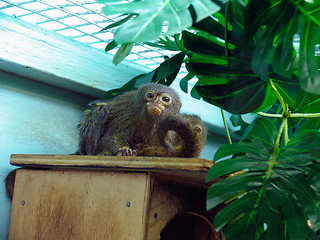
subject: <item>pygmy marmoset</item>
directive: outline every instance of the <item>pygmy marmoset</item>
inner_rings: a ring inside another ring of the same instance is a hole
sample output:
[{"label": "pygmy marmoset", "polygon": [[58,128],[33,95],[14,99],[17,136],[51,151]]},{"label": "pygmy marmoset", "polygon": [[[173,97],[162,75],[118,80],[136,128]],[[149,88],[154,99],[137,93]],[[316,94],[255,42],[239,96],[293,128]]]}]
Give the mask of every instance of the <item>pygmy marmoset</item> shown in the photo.
[{"label": "pygmy marmoset", "polygon": [[79,125],[79,129],[80,137],[78,154],[83,155],[106,155],[133,156],[137,154],[136,149],[139,144],[145,144],[149,146],[163,146],[159,138],[157,132],[159,123],[162,119],[168,116],[179,116],[180,112],[181,104],[180,98],[174,90],[169,87],[160,84],[150,83],[152,84],[141,85],[138,89],[127,92],[107,101],[96,101],[91,104],[92,109],[85,111],[82,119]]}]

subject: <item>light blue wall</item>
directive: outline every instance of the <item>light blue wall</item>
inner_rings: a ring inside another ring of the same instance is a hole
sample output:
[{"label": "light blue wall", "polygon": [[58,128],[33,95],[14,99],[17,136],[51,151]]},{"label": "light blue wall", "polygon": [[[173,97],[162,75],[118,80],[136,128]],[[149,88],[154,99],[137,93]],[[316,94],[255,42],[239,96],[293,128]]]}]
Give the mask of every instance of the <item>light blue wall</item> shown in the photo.
[{"label": "light blue wall", "polygon": [[19,154],[69,154],[76,151],[78,138],[77,128],[77,124],[80,118],[81,112],[90,99],[80,95],[17,76],[0,71],[0,220],[0,240],[6,239],[8,228],[11,203],[5,192],[5,185],[4,180],[7,175],[14,167],[9,164],[10,159],[10,155],[14,153]]}]

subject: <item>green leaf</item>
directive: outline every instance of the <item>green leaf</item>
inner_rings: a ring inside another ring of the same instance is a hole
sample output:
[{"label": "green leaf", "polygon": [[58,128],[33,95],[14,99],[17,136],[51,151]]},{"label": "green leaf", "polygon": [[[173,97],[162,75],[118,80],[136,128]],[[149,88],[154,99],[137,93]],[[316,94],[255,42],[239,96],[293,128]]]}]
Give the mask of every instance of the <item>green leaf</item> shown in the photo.
[{"label": "green leaf", "polygon": [[117,27],[123,24],[128,21],[133,17],[137,15],[133,14],[128,14],[126,17],[116,22],[111,24],[99,31],[99,32],[103,32],[112,28]]},{"label": "green leaf", "polygon": [[235,135],[242,136],[246,129],[249,125],[250,124],[245,121],[244,121],[242,117],[244,115],[235,115],[233,114],[230,118],[231,121],[234,127],[239,127],[241,128],[233,133],[237,134]]},{"label": "green leaf", "polygon": [[213,55],[218,55],[226,53],[224,47],[219,44],[215,41],[211,41],[213,40],[206,37],[197,35],[188,31],[183,31],[182,33],[183,41],[185,48],[193,52],[200,54]]},{"label": "green leaf", "polygon": [[112,61],[114,64],[116,66],[125,59],[125,57],[129,55],[133,46],[133,44],[129,43],[131,44],[122,44],[120,48],[118,50],[114,56]]},{"label": "green leaf", "polygon": [[[229,40],[236,48],[235,50],[229,49],[229,57],[230,65],[228,62],[225,55],[226,54],[225,43],[221,44],[225,35],[221,29],[219,30],[220,23],[214,18],[208,18],[194,25],[199,31],[196,33],[185,31],[182,34],[184,46],[189,50],[186,66],[188,71],[198,77],[199,81],[195,88],[200,96],[206,101],[234,114],[241,114],[269,109],[276,100],[276,96],[266,81],[261,79],[253,72],[249,61],[252,54],[252,48],[244,48],[244,31],[240,23],[233,19],[230,21],[232,30],[229,34]],[[222,37],[219,44],[215,40]],[[213,33],[218,36],[211,36],[207,33]],[[200,33],[204,31],[208,34]]]},{"label": "green leaf", "polygon": [[[258,11],[255,11],[256,14],[255,19],[251,19],[248,15],[248,19],[254,22],[246,23],[253,27],[248,26],[248,29],[254,29],[251,33],[259,29],[260,25],[264,24],[265,28],[256,35],[259,35],[252,60],[253,69],[263,77],[268,77],[263,69],[268,70],[268,66],[272,66],[273,70],[279,75],[287,78],[291,78],[293,69],[294,58],[293,49],[293,39],[296,32],[297,24],[296,18],[298,17],[298,13],[293,5],[285,1],[279,1],[275,4],[265,2],[265,5],[261,4],[257,1],[251,1],[247,7],[252,10],[258,7]],[[248,11],[247,14],[251,14]]]},{"label": "green leaf", "polygon": [[[320,17],[319,12],[317,18],[318,24],[310,19],[304,19],[303,26],[300,27],[300,38],[299,73],[299,80],[301,84],[302,88],[311,93],[320,94],[320,74],[319,69],[318,71],[319,66],[315,57],[315,45],[320,43]],[[318,5],[318,12],[320,8],[320,2]]]},{"label": "green leaf", "polygon": [[[295,113],[318,113],[320,108],[320,99],[319,95],[316,95],[308,94],[302,106],[294,111],[292,112]],[[300,126],[298,130],[299,131],[310,129],[319,130],[320,128],[320,118],[308,118],[310,119],[306,119]]]},{"label": "green leaf", "polygon": [[248,124],[242,119],[242,115],[231,115],[230,120],[235,127],[239,126],[241,126],[239,127],[244,126]]},{"label": "green leaf", "polygon": [[185,53],[185,50],[183,46],[182,41],[180,38],[180,34],[176,34],[172,37],[173,36],[160,36],[160,38],[155,42],[145,42],[145,44],[146,44],[153,47],[161,48],[166,50],[175,51],[184,51]]},{"label": "green leaf", "polygon": [[144,42],[158,39],[164,22],[168,22],[168,28],[165,34],[169,35],[180,32],[184,29],[191,26],[193,22],[192,14],[189,9],[190,4],[196,15],[195,21],[198,22],[216,12],[221,8],[218,5],[209,0],[145,0],[130,2],[126,2],[111,0],[99,1],[111,4],[102,7],[102,12],[106,15],[122,14],[120,13],[135,14],[138,16],[133,19],[120,26],[120,27],[115,33],[114,39],[118,44],[137,42]]},{"label": "green leaf", "polygon": [[[216,166],[215,168],[210,168],[207,175],[207,181],[217,178],[220,176],[222,176],[240,171],[257,170],[267,170],[268,166],[266,162],[262,161],[258,162],[248,158],[236,157],[236,158],[228,160],[229,161],[220,161],[216,163],[215,162]],[[242,153],[244,153],[244,151],[248,151],[252,154],[257,154],[259,153],[259,149],[255,149],[249,148],[251,147],[246,144],[240,144],[237,146],[233,145],[233,148],[238,150]],[[237,153],[234,150],[233,154]]]},{"label": "green leaf", "polygon": [[223,65],[226,66],[227,64],[227,62],[225,58],[220,56],[210,56],[201,54],[193,53],[189,53],[190,57],[190,58],[186,60],[187,62],[192,63],[207,63],[219,65]]},{"label": "green leaf", "polygon": [[145,74],[136,80],[135,86],[137,87],[143,84],[147,84],[153,82],[154,82],[154,80],[156,73],[156,69],[152,71],[146,74]]},{"label": "green leaf", "polygon": [[186,53],[180,52],[162,63],[160,65],[157,71],[157,75],[155,79],[156,83],[157,82],[162,79],[166,78],[170,83],[169,85],[172,83],[179,71],[182,63]]},{"label": "green leaf", "polygon": [[[236,114],[243,114],[255,111],[264,102],[265,96],[265,91],[267,83],[262,81],[253,74],[249,72],[247,73],[239,73],[226,72],[229,70],[220,69],[215,65],[203,64],[188,63],[187,68],[198,72],[198,76],[200,84],[195,87],[200,96],[206,101],[217,106],[221,107],[231,113]],[[219,84],[209,84],[212,78],[203,78],[204,75],[215,77],[217,78],[214,80],[219,80]],[[201,68],[203,68],[205,72],[201,73]],[[208,71],[212,71],[211,75]],[[207,82],[208,79],[211,79]]]},{"label": "green leaf", "polygon": [[[275,75],[272,74],[271,77],[277,89],[284,100],[290,107],[294,109],[299,107],[303,102],[303,100],[305,97],[307,93],[303,90],[302,90],[296,77],[293,77],[290,79],[285,78]],[[275,77],[275,79],[272,78]]]},{"label": "green leaf", "polygon": [[[140,85],[136,83],[138,82],[146,76],[149,74],[141,74],[137,76],[133,78],[128,82],[121,87],[120,89],[122,92],[126,92],[134,89]],[[145,83],[149,83],[151,82],[147,82]]]},{"label": "green leaf", "polygon": [[[251,38],[256,38],[257,42],[252,58],[252,64],[254,72],[263,79],[269,78],[269,72],[271,65],[274,72],[282,77],[291,78],[293,72],[300,72],[299,73],[299,81],[302,88],[311,93],[320,94],[320,79],[319,66],[315,51],[315,46],[320,43],[320,1],[267,1],[253,0],[249,1],[244,11],[244,24],[246,31],[246,35],[247,43]],[[299,54],[297,54],[293,46],[293,40],[297,33],[300,37]],[[295,61],[298,59],[299,64],[298,71],[295,68]]]},{"label": "green leaf", "polygon": [[241,141],[248,141],[252,142],[258,140],[271,147],[274,145],[274,140],[277,133],[276,129],[274,125],[270,120],[263,118],[257,118],[248,126],[246,131],[243,135],[241,139]]},{"label": "green leaf", "polygon": [[319,146],[320,138],[320,132],[313,130],[303,130],[305,131],[300,131],[296,134],[294,136],[286,146],[281,152],[281,160],[285,163],[303,165],[309,165],[313,164],[313,161],[320,161],[320,160],[315,157],[320,154],[320,144]]},{"label": "green leaf", "polygon": [[120,88],[114,89],[108,91],[104,94],[103,99],[105,101],[117,96],[122,93],[135,89],[136,82],[140,79],[144,77],[147,74],[141,74],[133,78],[125,84]]},{"label": "green leaf", "polygon": [[159,67],[138,79],[135,86],[138,86],[142,84],[145,84],[153,82],[160,83],[169,86],[173,82],[177,75],[180,69],[182,63],[185,56],[185,53],[181,52],[182,53],[177,54],[161,63]]},{"label": "green leaf", "polygon": [[119,45],[114,41],[110,41],[112,42],[109,42],[105,49],[105,52],[107,52],[117,47]]},{"label": "green leaf", "polygon": [[[224,38],[224,25],[220,24],[214,16],[215,16],[215,14],[212,16],[210,16],[199,22],[193,25],[193,28],[198,30],[202,30],[203,31],[219,38],[222,39]],[[220,18],[224,19],[224,17],[219,14],[219,18],[222,19]],[[225,22],[225,20],[222,21]],[[216,14],[218,14],[217,12]]]},{"label": "green leaf", "polygon": [[[207,196],[207,208],[211,209],[221,204],[226,206],[215,216],[214,223],[215,228],[223,230],[227,239],[312,239],[316,236],[314,231],[320,228],[320,193],[319,189],[320,181],[320,132],[312,130],[298,132],[292,138],[287,145],[280,149],[275,150],[277,134],[275,127],[271,121],[263,118],[258,118],[247,128],[247,132],[240,143],[224,145],[219,148],[214,158],[216,162],[208,171],[207,182],[219,177],[226,178],[215,183],[209,188]],[[310,220],[315,229],[311,230],[306,221]],[[266,169],[271,168],[271,175],[268,175]],[[271,159],[275,160],[271,166]],[[225,159],[228,155],[233,157]]]},{"label": "green leaf", "polygon": [[120,88],[111,90],[105,93],[104,98],[106,100],[116,96],[120,94],[131,90],[143,84],[147,84],[153,82],[170,86],[176,77],[180,69],[182,63],[185,56],[185,53],[182,52],[172,57],[167,59],[162,63],[161,63],[159,67],[152,71],[146,74],[142,74],[136,77],[135,77],[125,84]]},{"label": "green leaf", "polygon": [[195,76],[192,74],[188,73],[185,77],[180,80],[180,88],[183,92],[188,93],[188,81],[192,79]]},{"label": "green leaf", "polygon": [[258,112],[267,110],[269,108],[274,104],[277,99],[275,92],[270,85],[269,83],[266,87],[265,95],[264,99],[261,104],[254,112]]},{"label": "green leaf", "polygon": [[240,195],[245,198],[245,195],[241,195],[249,191],[257,191],[257,189],[263,186],[264,176],[260,174],[256,173],[251,173],[237,175],[233,176],[233,177],[222,180],[214,184],[208,189],[207,198],[207,209],[209,210],[213,208],[226,201],[228,201]]},{"label": "green leaf", "polygon": [[236,201],[231,202],[231,203],[223,208],[216,216],[214,220],[214,225],[217,231],[219,231],[226,225],[233,220],[234,216],[238,216],[243,213],[249,211],[255,203],[255,196],[251,196],[251,192],[249,196],[249,194],[244,198],[240,198]]},{"label": "green leaf", "polygon": [[200,100],[201,98],[201,97],[198,93],[195,87],[196,87],[198,83],[196,83],[193,88],[192,88],[190,93],[193,98]]}]

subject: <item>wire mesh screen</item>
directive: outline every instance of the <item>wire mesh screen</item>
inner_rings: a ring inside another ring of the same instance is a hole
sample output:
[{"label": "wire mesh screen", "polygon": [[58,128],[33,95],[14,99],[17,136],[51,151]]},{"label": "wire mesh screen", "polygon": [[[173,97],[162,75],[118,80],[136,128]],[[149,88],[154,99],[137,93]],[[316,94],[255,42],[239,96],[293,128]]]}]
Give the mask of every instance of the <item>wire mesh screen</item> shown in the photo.
[{"label": "wire mesh screen", "polygon": [[[103,51],[108,43],[113,39],[113,29],[101,32],[101,30],[110,24],[119,20],[124,17],[119,15],[109,17],[104,15],[101,11],[102,4],[97,3],[95,0],[35,0],[31,1],[23,0],[4,0],[0,2],[0,12],[37,25],[45,29],[53,31],[57,33],[94,47]],[[164,61],[164,56],[172,56],[174,52],[163,50],[142,44],[135,44],[130,55],[126,59],[152,69],[158,67],[160,63]],[[109,52],[115,55],[116,48]],[[184,70],[179,75],[184,75]]]}]

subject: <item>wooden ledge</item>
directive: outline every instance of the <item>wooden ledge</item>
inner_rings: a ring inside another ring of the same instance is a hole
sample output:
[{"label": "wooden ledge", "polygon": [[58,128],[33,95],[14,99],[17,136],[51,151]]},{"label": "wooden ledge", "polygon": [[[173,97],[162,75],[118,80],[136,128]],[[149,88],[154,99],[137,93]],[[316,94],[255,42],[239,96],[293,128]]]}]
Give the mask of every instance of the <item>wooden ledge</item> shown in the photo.
[{"label": "wooden ledge", "polygon": [[209,168],[213,165],[213,162],[205,159],[197,158],[177,158],[155,157],[126,157],[108,156],[86,155],[39,155],[17,154],[13,154],[10,159],[10,163],[16,166],[38,168],[53,168],[88,168],[86,169],[95,168],[110,168],[133,169],[145,169],[150,170],[154,169],[173,170],[182,170],[202,172],[207,172]]},{"label": "wooden ledge", "polygon": [[206,175],[209,169],[213,164],[213,162],[206,159],[198,158],[177,158],[155,157],[120,157],[112,156],[80,155],[39,155],[17,154],[12,154],[9,162],[13,165],[28,168],[39,168],[68,169],[91,170],[106,170],[139,171],[139,172],[143,171],[161,173],[186,178],[192,181],[205,183],[204,182]]}]

